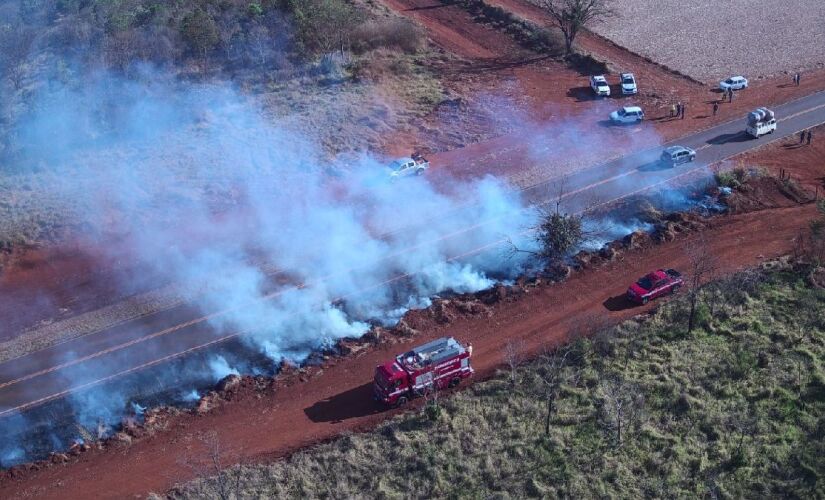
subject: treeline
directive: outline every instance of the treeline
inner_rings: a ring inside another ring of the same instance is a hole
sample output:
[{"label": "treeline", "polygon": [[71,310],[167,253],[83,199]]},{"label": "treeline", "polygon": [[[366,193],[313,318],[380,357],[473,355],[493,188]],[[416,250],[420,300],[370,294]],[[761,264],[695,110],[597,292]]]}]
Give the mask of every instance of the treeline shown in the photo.
[{"label": "treeline", "polygon": [[271,70],[286,69],[331,52],[361,52],[380,47],[409,51],[417,51],[423,38],[411,22],[397,18],[376,16],[374,12],[345,0],[264,0],[256,2],[245,0],[184,0],[173,2],[149,0],[17,0],[3,3],[0,10],[0,44],[0,70],[14,87],[21,88],[39,57],[52,55],[122,70],[142,61],[162,67],[189,62],[225,69],[266,67]]}]

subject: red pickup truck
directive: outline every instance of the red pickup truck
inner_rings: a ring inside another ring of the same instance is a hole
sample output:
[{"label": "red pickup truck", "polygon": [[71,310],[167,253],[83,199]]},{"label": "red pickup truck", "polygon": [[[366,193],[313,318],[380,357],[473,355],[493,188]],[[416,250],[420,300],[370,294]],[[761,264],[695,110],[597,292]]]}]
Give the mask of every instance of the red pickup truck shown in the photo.
[{"label": "red pickup truck", "polygon": [[627,293],[628,299],[634,302],[645,304],[650,300],[661,296],[667,294],[675,293],[683,284],[683,279],[681,273],[672,269],[659,269],[648,274],[642,277],[628,288]]}]

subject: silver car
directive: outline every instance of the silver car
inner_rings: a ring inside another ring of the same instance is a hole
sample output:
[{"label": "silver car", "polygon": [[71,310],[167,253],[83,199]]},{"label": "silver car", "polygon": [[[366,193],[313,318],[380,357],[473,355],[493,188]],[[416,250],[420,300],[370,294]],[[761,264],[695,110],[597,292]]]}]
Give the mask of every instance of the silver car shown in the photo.
[{"label": "silver car", "polygon": [[694,161],[697,153],[692,149],[684,146],[672,146],[663,150],[660,159],[661,162],[667,165],[673,166]]}]

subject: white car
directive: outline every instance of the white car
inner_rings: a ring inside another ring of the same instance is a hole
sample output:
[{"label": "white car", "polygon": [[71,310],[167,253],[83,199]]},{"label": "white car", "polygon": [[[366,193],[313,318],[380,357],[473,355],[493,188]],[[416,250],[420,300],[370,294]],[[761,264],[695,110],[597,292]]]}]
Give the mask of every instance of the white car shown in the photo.
[{"label": "white car", "polygon": [[610,120],[615,123],[627,124],[632,123],[640,123],[644,118],[644,114],[641,108],[637,106],[626,106],[610,113]]},{"label": "white car", "polygon": [[610,96],[610,87],[603,75],[595,75],[590,77],[590,86],[594,93],[598,96]]},{"label": "white car", "polygon": [[720,82],[720,89],[724,91],[729,89],[734,90],[739,90],[744,89],[748,87],[748,81],[745,77],[741,76],[734,76]]},{"label": "white car", "polygon": [[621,87],[623,95],[631,95],[638,93],[637,86],[634,75],[631,73],[622,73],[620,76]]},{"label": "white car", "polygon": [[429,162],[420,155],[416,155],[415,157],[408,157],[397,159],[390,164],[390,178],[393,179],[413,175],[419,175],[423,174],[425,170],[429,168]]}]

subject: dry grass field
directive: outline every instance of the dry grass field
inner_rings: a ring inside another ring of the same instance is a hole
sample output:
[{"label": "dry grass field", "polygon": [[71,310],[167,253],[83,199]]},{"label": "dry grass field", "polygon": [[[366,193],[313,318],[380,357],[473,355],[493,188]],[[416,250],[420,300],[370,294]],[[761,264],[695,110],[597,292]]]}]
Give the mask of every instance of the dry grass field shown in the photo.
[{"label": "dry grass field", "polygon": [[795,2],[777,2],[773,0],[728,0],[723,2],[707,0],[614,0],[618,15],[595,27],[595,31],[618,44],[702,81],[713,82],[734,74],[742,74],[750,78],[772,75],[785,71],[791,72],[823,66],[825,61],[825,3],[821,0],[799,0]]}]

